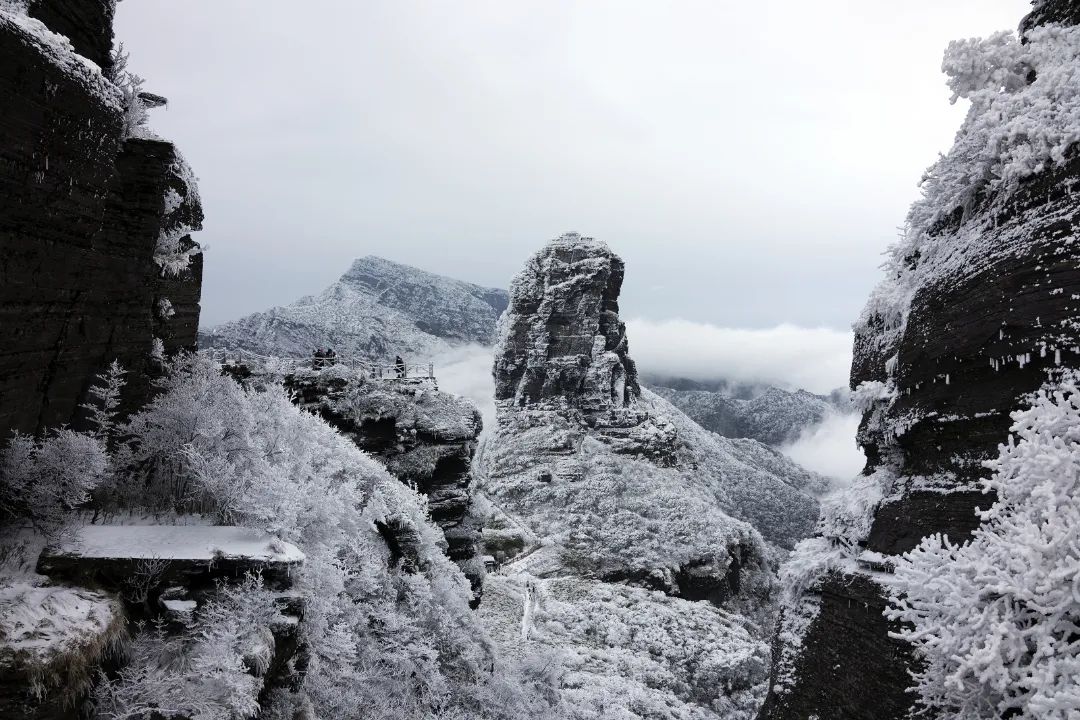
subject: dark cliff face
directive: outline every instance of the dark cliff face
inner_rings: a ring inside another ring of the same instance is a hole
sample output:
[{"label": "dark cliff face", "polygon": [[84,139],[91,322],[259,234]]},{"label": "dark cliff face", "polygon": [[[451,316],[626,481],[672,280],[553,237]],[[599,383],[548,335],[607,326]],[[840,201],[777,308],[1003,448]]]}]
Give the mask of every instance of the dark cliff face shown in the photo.
[{"label": "dark cliff face", "polygon": [[[199,313],[201,261],[197,255],[186,272],[166,277],[153,258],[161,232],[199,226],[203,215],[185,164],[171,144],[158,139],[124,138],[122,95],[112,83],[65,48],[55,48],[31,18],[18,22],[0,13],[0,222],[0,438],[14,431],[36,432],[65,423],[81,424],[78,408],[95,376],[116,358],[128,372],[124,401],[128,410],[142,404],[149,391],[154,339],[161,338],[166,352],[194,345]],[[102,1],[32,3],[30,13],[71,38],[73,46],[96,63],[107,66],[112,36],[112,3]]]},{"label": "dark cliff face", "polygon": [[[881,389],[870,401],[858,437],[868,456],[867,478],[881,477],[883,497],[871,506],[868,532],[848,537],[860,549],[888,555],[911,551],[927,534],[944,533],[955,543],[965,540],[979,523],[974,509],[988,507],[994,500],[981,492],[978,481],[990,473],[981,463],[997,456],[1011,424],[1009,413],[1025,405],[1024,397],[1038,389],[1057,368],[1080,366],[1080,249],[1073,240],[1080,222],[1075,194],[1080,187],[1080,161],[1073,146],[1066,162],[1028,177],[1004,190],[973,188],[972,201],[935,224],[927,236],[947,253],[938,253],[943,269],[922,267],[929,261],[915,252],[901,259],[907,271],[926,280],[913,286],[905,323],[893,333],[885,316],[870,311],[856,331],[851,388]],[[888,577],[851,563],[819,580],[811,591],[821,608],[805,634],[793,670],[794,681],[782,692],[771,692],[760,717],[795,719],[842,709],[844,718],[902,718],[913,703],[907,670],[916,660],[904,644],[887,636],[890,626],[881,615]],[[1021,28],[1048,21],[1077,21],[1077,3],[1041,2]]]},{"label": "dark cliff face", "polygon": [[618,317],[618,298],[625,273],[622,260],[601,243],[570,233],[555,240],[530,260],[511,288],[509,311],[503,317],[502,346],[496,356],[496,400],[511,400],[519,407],[548,401],[571,402],[588,411],[624,407],[640,395],[636,368],[629,356],[624,324]]},{"label": "dark cliff face", "polygon": [[97,64],[104,72],[110,70],[112,65],[111,55],[113,36],[113,23],[116,0],[31,0],[28,6],[28,15],[41,21],[52,31],[68,38],[77,53]]}]

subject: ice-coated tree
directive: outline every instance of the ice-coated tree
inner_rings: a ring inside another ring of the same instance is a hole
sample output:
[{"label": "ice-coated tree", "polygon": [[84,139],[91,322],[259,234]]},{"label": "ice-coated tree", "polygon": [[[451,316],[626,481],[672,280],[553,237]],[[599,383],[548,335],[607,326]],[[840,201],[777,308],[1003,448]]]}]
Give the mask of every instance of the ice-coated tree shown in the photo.
[{"label": "ice-coated tree", "polygon": [[70,511],[87,501],[90,493],[105,477],[109,467],[109,458],[103,444],[93,436],[62,428],[39,440],[17,432],[0,452],[0,524],[13,521],[27,521],[49,534],[63,525]]},{"label": "ice-coated tree", "polygon": [[115,433],[119,411],[121,393],[125,384],[124,376],[126,372],[117,360],[113,360],[106,370],[97,376],[98,383],[91,387],[88,392],[93,400],[80,406],[89,411],[89,419],[95,429],[95,437],[107,443],[111,441]]},{"label": "ice-coated tree", "polygon": [[915,674],[918,697],[931,716],[943,720],[971,720],[994,717],[1069,720],[1080,717],[1080,555],[1080,379],[1075,372],[1036,393],[1029,409],[1015,412],[1009,442],[1000,446],[1000,457],[988,463],[994,474],[984,482],[985,490],[996,494],[997,501],[981,514],[983,522],[969,541],[958,545],[939,535],[930,536],[898,562],[887,616],[907,624],[897,635],[913,644],[925,664]]}]

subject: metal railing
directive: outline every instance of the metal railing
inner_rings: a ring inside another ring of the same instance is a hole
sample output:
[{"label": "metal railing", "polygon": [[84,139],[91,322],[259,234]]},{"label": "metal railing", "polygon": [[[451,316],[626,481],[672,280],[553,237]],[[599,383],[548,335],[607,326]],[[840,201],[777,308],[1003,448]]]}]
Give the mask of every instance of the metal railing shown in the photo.
[{"label": "metal railing", "polygon": [[253,364],[284,373],[292,373],[298,370],[318,369],[336,365],[340,365],[370,379],[393,380],[414,378],[421,379],[435,379],[433,363],[422,364],[418,363],[378,363],[356,356],[335,354],[331,355],[314,355],[306,357],[267,356],[247,350],[235,349],[208,348],[201,351],[214,361],[223,364]]}]

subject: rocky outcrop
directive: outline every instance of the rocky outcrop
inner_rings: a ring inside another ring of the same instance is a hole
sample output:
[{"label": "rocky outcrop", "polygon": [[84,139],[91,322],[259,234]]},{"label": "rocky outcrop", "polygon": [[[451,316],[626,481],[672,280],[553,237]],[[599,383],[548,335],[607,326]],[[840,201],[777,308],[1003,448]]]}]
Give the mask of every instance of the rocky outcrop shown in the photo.
[{"label": "rocky outcrop", "polygon": [[[976,184],[963,187],[962,204],[941,206],[935,221],[921,231],[920,246],[899,250],[893,271],[877,291],[857,329],[851,383],[866,409],[858,438],[869,460],[863,477],[832,512],[827,507],[823,533],[833,544],[827,573],[811,580],[809,594],[820,607],[792,649],[790,632],[777,648],[790,654],[790,682],[776,683],[761,713],[761,718],[792,720],[844,710],[843,718],[904,718],[914,700],[907,671],[914,661],[910,650],[888,636],[889,624],[882,618],[889,556],[906,552],[932,533],[946,533],[953,543],[964,541],[978,524],[974,509],[991,505],[993,498],[982,493],[978,481],[989,473],[982,463],[998,456],[998,445],[1009,438],[1010,412],[1026,405],[1025,398],[1062,368],[1080,366],[1080,251],[1075,241],[1080,215],[1074,196],[1080,186],[1080,161],[1073,147],[1060,162],[1050,163],[1012,183]],[[1076,19],[1076,3],[1040,1],[1021,29],[1046,21]],[[920,230],[917,203],[909,236]],[[958,136],[958,146],[973,132],[967,124]]]},{"label": "rocky outcrop", "polygon": [[355,261],[349,271],[317,297],[306,297],[290,305],[274,308],[208,329],[200,335],[200,346],[244,350],[271,356],[307,357],[316,348],[333,348],[339,355],[391,362],[397,354],[412,362],[421,359],[427,360],[452,348],[470,343],[493,344],[495,323],[507,304],[507,291],[481,287],[368,255]]},{"label": "rocky outcrop", "polygon": [[[765,677],[766,646],[755,624],[770,616],[773,550],[764,538],[788,547],[812,529],[818,505],[798,488],[755,464],[753,453],[735,452],[658,396],[640,387],[618,306],[624,263],[603,243],[571,233],[555,239],[529,259],[512,284],[509,308],[500,321],[495,361],[496,423],[483,441],[474,466],[485,549],[498,569],[487,577],[482,612],[498,639],[518,653],[537,654],[566,649],[568,716],[747,718],[756,710]],[[700,672],[700,657],[732,657],[732,664]],[[640,624],[653,628],[647,639],[635,628]]]},{"label": "rocky outcrop", "polygon": [[499,323],[500,342],[495,359],[496,401],[508,401],[516,407],[551,403],[597,412],[629,407],[640,395],[636,367],[627,354],[626,326],[618,317],[618,299],[624,276],[624,263],[602,243],[571,233],[551,241],[545,250],[532,257],[512,285],[512,308]]},{"label": "rocky outcrop", "polygon": [[[484,450],[489,487],[496,502],[502,497],[519,508],[525,498],[541,507],[579,485],[587,465],[601,454],[587,451],[594,444],[613,456],[643,461],[637,465],[643,475],[695,473],[692,485],[707,492],[719,513],[752,524],[769,540],[788,548],[809,532],[817,516],[817,503],[803,492],[806,472],[791,465],[791,478],[775,472],[784,462],[767,469],[702,429],[662,399],[640,388],[623,324],[618,315],[618,297],[624,274],[623,262],[604,244],[573,233],[555,239],[528,261],[512,285],[510,307],[501,319],[495,366],[497,425]],[[517,485],[530,473],[541,478],[541,484],[530,483],[527,494]]]},{"label": "rocky outcrop", "polygon": [[108,68],[113,3],[103,0],[31,2],[30,16],[0,9],[0,137],[0,249],[0,438],[14,431],[36,432],[65,423],[81,425],[79,406],[97,374],[116,358],[128,372],[124,401],[127,410],[143,404],[150,390],[155,339],[160,339],[166,352],[195,345],[199,311],[201,263],[197,255],[186,270],[167,277],[155,259],[160,236],[175,232],[190,247],[184,230],[200,226],[202,213],[189,170],[171,143],[151,137],[125,137],[125,100],[120,88],[84,59]]},{"label": "rocky outcrop", "polygon": [[382,461],[393,476],[426,496],[431,518],[444,532],[449,557],[460,565],[478,594],[482,581],[482,566],[477,555],[479,534],[469,515],[471,504],[471,464],[482,427],[480,412],[467,400],[439,390],[433,378],[371,379],[347,373],[338,373],[331,367],[323,371],[298,372],[285,377],[284,384],[296,403],[319,415],[363,449]]}]

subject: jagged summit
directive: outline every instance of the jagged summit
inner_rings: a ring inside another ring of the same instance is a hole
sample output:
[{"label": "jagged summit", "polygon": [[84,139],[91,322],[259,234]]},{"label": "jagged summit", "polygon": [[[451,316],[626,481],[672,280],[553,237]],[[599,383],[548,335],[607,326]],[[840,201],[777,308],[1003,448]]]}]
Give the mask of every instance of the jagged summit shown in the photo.
[{"label": "jagged summit", "polygon": [[619,318],[618,298],[624,277],[624,263],[604,242],[569,232],[553,240],[531,257],[512,283],[509,307],[499,325],[500,341],[495,360],[496,399],[521,406],[544,402],[567,403],[584,410],[597,411],[628,406],[640,396],[636,367],[629,355],[624,323]]},{"label": "jagged summit", "polygon": [[466,343],[492,344],[496,321],[508,303],[507,291],[475,285],[374,256],[365,256],[354,261],[346,273],[319,295],[305,297],[292,304],[256,313],[201,333],[201,346],[248,350],[267,355],[306,356],[316,347],[332,347],[340,354],[356,355],[378,360],[390,360],[396,355],[429,357]]}]

